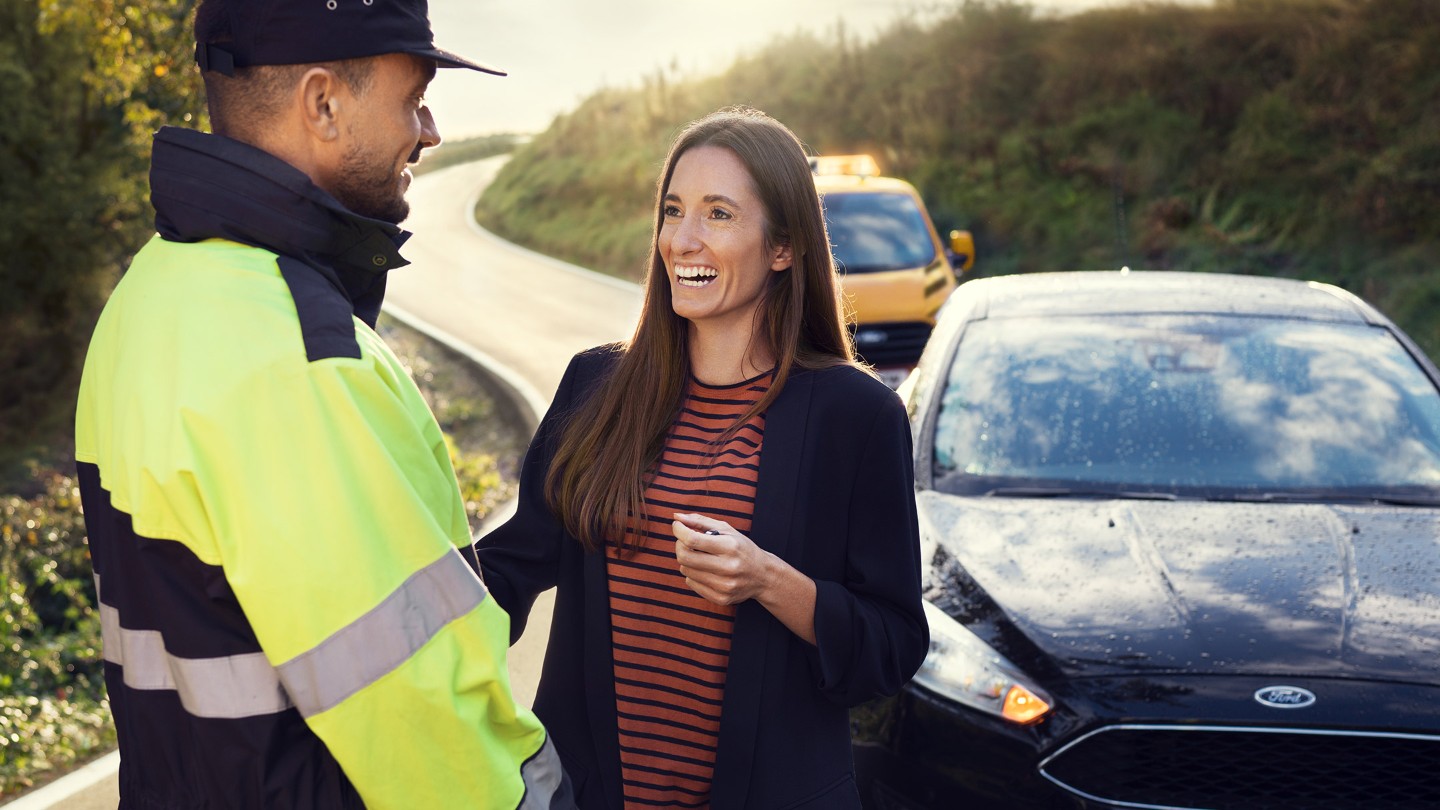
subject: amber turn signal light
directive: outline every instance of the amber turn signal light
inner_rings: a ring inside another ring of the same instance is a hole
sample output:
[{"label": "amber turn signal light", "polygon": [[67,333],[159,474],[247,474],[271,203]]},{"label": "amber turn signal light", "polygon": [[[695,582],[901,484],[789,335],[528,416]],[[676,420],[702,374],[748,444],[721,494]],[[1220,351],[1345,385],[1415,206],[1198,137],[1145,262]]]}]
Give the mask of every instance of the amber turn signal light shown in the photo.
[{"label": "amber turn signal light", "polygon": [[1003,716],[1010,721],[1023,725],[1033,723],[1041,718],[1050,711],[1051,706],[1030,691],[1019,685],[1012,685],[1005,697],[1002,712]]}]

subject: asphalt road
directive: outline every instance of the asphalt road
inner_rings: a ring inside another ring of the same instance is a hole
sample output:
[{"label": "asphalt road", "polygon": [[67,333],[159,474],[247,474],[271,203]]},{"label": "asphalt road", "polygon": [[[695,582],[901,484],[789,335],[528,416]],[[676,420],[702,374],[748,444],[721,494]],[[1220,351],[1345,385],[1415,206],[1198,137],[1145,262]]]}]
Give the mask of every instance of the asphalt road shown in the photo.
[{"label": "asphalt road", "polygon": [[472,203],[502,163],[503,158],[462,165],[416,178],[409,195],[413,213],[404,226],[415,233],[402,252],[413,264],[390,274],[386,302],[400,307],[484,351],[534,384],[549,402],[570,357],[580,349],[630,337],[639,312],[640,296],[637,286],[583,270],[519,248],[481,230],[473,221]]},{"label": "asphalt road", "polygon": [[[570,358],[580,350],[630,337],[639,312],[641,297],[638,286],[587,271],[517,247],[478,228],[471,213],[475,199],[504,161],[500,158],[455,167],[417,177],[408,195],[413,209],[405,227],[415,233],[402,252],[413,264],[390,273],[386,304],[424,322],[448,337],[476,351],[492,370],[507,378],[542,410],[552,398]],[[550,593],[538,600],[523,638],[511,649],[510,665],[515,696],[527,706],[532,702],[549,630]]]},{"label": "asphalt road", "polygon": [[[491,180],[504,159],[492,159],[426,174],[416,178],[409,193],[413,213],[404,226],[415,233],[402,252],[413,264],[390,273],[386,309],[476,358],[516,389],[533,409],[544,411],[571,356],[579,350],[629,337],[639,312],[641,294],[636,286],[595,274],[510,245],[475,226],[471,211],[481,189]],[[112,755],[7,806],[7,810],[113,810],[119,802],[115,772],[119,758]],[[533,701],[550,626],[551,593],[538,600],[525,634],[509,653],[512,686],[518,700],[528,706]]]}]

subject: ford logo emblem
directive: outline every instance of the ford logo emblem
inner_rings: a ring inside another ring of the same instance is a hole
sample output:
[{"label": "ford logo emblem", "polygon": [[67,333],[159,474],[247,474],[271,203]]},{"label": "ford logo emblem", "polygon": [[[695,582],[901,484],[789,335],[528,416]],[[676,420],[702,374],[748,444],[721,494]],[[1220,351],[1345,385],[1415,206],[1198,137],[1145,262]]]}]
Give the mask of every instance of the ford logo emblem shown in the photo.
[{"label": "ford logo emblem", "polygon": [[1255,700],[1267,707],[1285,709],[1295,709],[1308,707],[1315,703],[1317,698],[1314,693],[1302,688],[1290,686],[1269,686],[1257,690],[1254,695]]},{"label": "ford logo emblem", "polygon": [[886,341],[888,336],[886,332],[879,330],[859,330],[855,336],[855,342],[859,345],[872,345],[882,343]]}]

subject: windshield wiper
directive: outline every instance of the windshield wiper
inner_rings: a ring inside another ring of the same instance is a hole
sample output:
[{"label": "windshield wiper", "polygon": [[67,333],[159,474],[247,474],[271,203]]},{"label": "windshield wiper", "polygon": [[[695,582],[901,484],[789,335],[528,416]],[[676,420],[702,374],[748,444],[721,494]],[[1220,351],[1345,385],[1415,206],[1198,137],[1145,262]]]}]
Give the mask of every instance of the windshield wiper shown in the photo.
[{"label": "windshield wiper", "polygon": [[1317,492],[1258,492],[1256,493],[1237,493],[1207,498],[1212,501],[1223,501],[1269,503],[1321,503],[1370,504],[1422,507],[1440,507],[1440,497],[1414,496],[1399,494],[1348,494]]},{"label": "windshield wiper", "polygon": [[1423,507],[1429,507],[1433,508],[1440,507],[1440,498],[1435,498],[1400,496],[1371,496],[1364,499],[1368,501],[1380,504],[1389,505]]},{"label": "windshield wiper", "polygon": [[1118,490],[1080,489],[1061,487],[1000,487],[985,491],[984,496],[1009,497],[1064,498],[1105,498],[1172,501],[1177,500],[1178,496],[1167,492],[1137,492]]}]

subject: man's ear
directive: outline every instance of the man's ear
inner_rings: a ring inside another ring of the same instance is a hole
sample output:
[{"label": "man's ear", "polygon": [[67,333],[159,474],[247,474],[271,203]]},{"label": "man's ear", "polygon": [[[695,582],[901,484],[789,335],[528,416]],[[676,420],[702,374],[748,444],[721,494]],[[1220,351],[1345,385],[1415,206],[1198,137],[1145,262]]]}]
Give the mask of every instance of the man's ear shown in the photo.
[{"label": "man's ear", "polygon": [[775,249],[775,253],[771,268],[774,271],[781,271],[790,268],[793,262],[792,248],[788,243]]},{"label": "man's ear", "polygon": [[302,123],[315,139],[327,142],[337,139],[341,131],[339,120],[349,100],[348,95],[343,90],[344,85],[334,73],[324,67],[313,67],[306,71],[297,84],[295,92],[299,95]]}]

